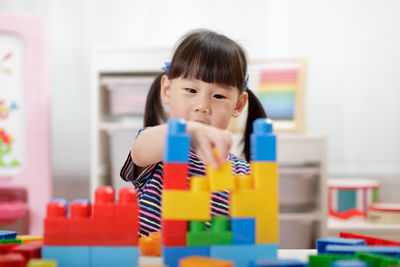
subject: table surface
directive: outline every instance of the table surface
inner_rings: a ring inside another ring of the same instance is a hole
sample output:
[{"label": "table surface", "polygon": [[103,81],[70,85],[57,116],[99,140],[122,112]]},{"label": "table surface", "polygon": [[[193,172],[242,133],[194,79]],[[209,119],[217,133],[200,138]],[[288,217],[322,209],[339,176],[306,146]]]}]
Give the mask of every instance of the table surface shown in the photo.
[{"label": "table surface", "polygon": [[[316,255],[317,251],[314,249],[279,249],[278,252],[278,258],[281,259],[295,259],[299,260],[303,262],[308,262],[308,259],[309,255]],[[162,261],[161,257],[141,256],[139,258],[139,266],[142,265],[161,265]]]}]

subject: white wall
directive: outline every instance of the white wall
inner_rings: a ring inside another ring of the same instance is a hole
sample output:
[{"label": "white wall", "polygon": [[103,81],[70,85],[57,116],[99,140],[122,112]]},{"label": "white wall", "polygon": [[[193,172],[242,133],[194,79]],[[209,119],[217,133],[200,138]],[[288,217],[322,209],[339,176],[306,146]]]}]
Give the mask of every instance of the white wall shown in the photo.
[{"label": "white wall", "polygon": [[205,0],[201,1],[89,0],[85,1],[37,0],[0,0],[0,11],[6,12],[36,14],[48,21],[51,37],[51,48],[52,120],[54,173],[56,177],[89,177],[90,127],[90,49],[97,45],[172,46],[179,37],[190,29],[201,27],[213,29],[224,33],[245,46],[251,58],[304,56],[308,58],[307,90],[306,95],[307,121],[309,132],[326,134],[329,138],[329,174],[334,175],[383,175],[400,176],[400,83],[400,34],[399,1],[393,0],[382,1],[376,0],[292,0],[271,1]]}]

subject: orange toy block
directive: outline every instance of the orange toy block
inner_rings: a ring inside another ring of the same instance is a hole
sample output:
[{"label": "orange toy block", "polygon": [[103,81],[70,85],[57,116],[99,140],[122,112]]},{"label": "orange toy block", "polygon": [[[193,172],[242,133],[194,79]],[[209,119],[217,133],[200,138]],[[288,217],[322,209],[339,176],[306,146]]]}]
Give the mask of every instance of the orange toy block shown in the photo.
[{"label": "orange toy block", "polygon": [[153,232],[148,235],[150,236],[144,236],[139,239],[139,249],[142,255],[152,256],[156,256],[160,257],[161,255],[161,236],[160,232]]},{"label": "orange toy block", "polygon": [[21,240],[23,244],[24,244],[35,241],[39,241],[43,242],[43,236],[37,235],[19,235],[15,238],[18,240]]},{"label": "orange toy block", "polygon": [[252,162],[250,163],[252,176],[254,177],[254,188],[263,190],[266,189],[277,189],[278,187],[278,166],[277,162],[270,162],[264,161],[266,162]]},{"label": "orange toy block", "polygon": [[190,257],[182,258],[179,263],[179,267],[232,267],[235,265],[232,261],[216,259],[214,258],[205,257],[197,256],[192,256]]},{"label": "orange toy block", "polygon": [[211,197],[208,191],[208,180],[203,177],[192,177],[190,183],[190,191],[176,190],[164,190],[163,193],[162,209],[163,213],[163,219],[170,220],[199,220],[201,221],[210,219],[210,203]]},{"label": "orange toy block", "polygon": [[[209,177],[210,181],[210,190],[212,191],[216,191],[233,190],[235,185],[234,182],[233,176],[232,167],[229,161],[223,164],[220,163],[218,169],[214,169],[211,165],[207,165],[207,176]],[[218,159],[219,158],[218,153],[216,149],[214,149],[214,153],[216,158]]]},{"label": "orange toy block", "polygon": [[235,184],[235,190],[231,191],[230,195],[231,195],[230,205],[229,207],[230,211],[229,212],[231,216],[236,217],[255,217],[257,213],[256,204],[257,198],[254,189],[252,189],[252,177],[247,175],[239,175],[234,178]]},{"label": "orange toy block", "polygon": [[256,223],[256,244],[263,244],[278,243],[279,228],[278,213],[278,194],[277,190],[272,189],[270,190],[255,190],[257,198],[256,203],[257,210]]}]

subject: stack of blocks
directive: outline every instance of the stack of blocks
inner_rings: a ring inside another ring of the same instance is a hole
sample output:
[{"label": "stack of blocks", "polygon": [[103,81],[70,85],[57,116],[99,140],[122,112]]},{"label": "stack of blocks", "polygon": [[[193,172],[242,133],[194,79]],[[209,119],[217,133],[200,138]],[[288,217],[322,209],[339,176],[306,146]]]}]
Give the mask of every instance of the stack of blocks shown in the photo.
[{"label": "stack of blocks", "polygon": [[[277,257],[278,241],[278,166],[276,160],[276,137],[272,132],[272,122],[267,119],[259,119],[254,122],[253,127],[254,131],[251,137],[251,176],[243,175],[234,176],[229,162],[221,164],[218,170],[207,165],[207,177],[191,177],[189,189],[187,182],[190,138],[186,131],[186,121],[178,119],[169,120],[164,161],[162,208],[162,244],[164,264],[171,267],[178,266],[179,259],[187,256],[196,255],[231,260],[238,266],[247,266],[255,259],[273,259]],[[210,217],[211,192],[230,190],[229,219],[222,216]],[[205,222],[211,220],[211,229],[207,232]]]},{"label": "stack of blocks", "polygon": [[70,266],[81,267],[87,267],[94,266],[98,267],[107,266],[138,266],[138,214],[137,193],[134,188],[123,188],[119,191],[118,200],[118,204],[114,202],[115,194],[114,189],[108,185],[97,189],[95,193],[95,200],[92,213],[92,204],[87,200],[74,200],[68,210],[68,202],[61,200],[54,200],[47,205],[47,214],[44,223],[44,245],[42,251],[42,258],[57,260],[59,267],[66,267]]}]

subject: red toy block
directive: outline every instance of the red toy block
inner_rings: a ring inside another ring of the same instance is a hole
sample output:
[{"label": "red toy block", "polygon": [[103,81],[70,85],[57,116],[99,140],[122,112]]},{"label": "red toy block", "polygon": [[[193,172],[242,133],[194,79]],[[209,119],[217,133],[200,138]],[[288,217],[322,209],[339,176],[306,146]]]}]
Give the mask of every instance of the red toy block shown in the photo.
[{"label": "red toy block", "polygon": [[188,222],[186,221],[174,220],[168,220],[162,219],[162,240],[163,246],[167,247],[176,246],[186,246],[186,235],[188,228]]},{"label": "red toy block", "polygon": [[164,162],[163,177],[163,189],[174,190],[186,190],[189,188],[189,184],[187,179],[188,175],[188,164],[186,163],[172,163]]},{"label": "red toy block", "polygon": [[114,204],[115,192],[112,186],[102,186],[97,189],[95,193],[95,200],[93,208],[93,218],[95,219],[104,218],[113,219],[115,216],[115,202]]},{"label": "red toy block", "polygon": [[75,246],[82,245],[84,246],[92,244],[94,239],[96,238],[95,234],[93,231],[94,223],[91,217],[91,213],[92,207],[89,201],[73,201],[70,206],[70,217],[67,222],[69,227],[70,239],[70,244]]},{"label": "red toy block", "polygon": [[67,207],[66,203],[62,202],[50,202],[47,206],[47,215],[44,221],[44,245],[69,245],[69,235],[66,215],[67,211]]},{"label": "red toy block", "polygon": [[361,239],[365,240],[368,246],[400,246],[400,242],[391,240],[384,239],[373,237],[356,234],[343,232],[340,232],[340,237],[343,238],[352,238]]},{"label": "red toy block", "polygon": [[28,261],[33,258],[41,258],[41,249],[43,245],[43,242],[38,241],[34,241],[17,247],[15,247],[10,251],[13,253],[18,253],[24,256],[25,260]]},{"label": "red toy block", "polygon": [[18,253],[8,253],[10,254],[0,255],[0,266],[3,267],[25,267],[26,262],[25,257]]},{"label": "red toy block", "polygon": [[8,243],[4,244],[0,244],[0,255],[2,254],[6,254],[10,252],[14,247],[20,246],[20,244],[18,243]]}]

